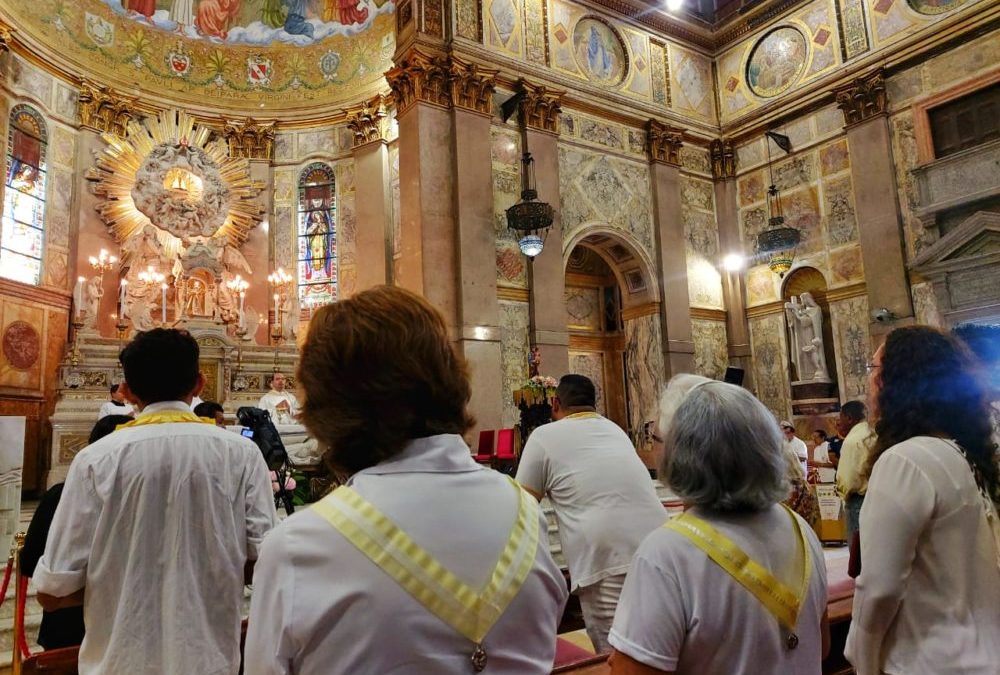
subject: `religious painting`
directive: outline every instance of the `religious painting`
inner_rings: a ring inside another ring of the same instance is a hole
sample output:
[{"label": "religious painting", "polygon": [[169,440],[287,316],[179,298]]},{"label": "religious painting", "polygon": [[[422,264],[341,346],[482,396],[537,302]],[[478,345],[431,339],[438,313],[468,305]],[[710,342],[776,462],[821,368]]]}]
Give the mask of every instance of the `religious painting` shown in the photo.
[{"label": "religious painting", "polygon": [[2,226],[0,233],[0,276],[33,285],[40,284],[43,257],[46,173],[45,156],[47,137],[44,122],[35,110],[26,105],[17,105],[10,113]]},{"label": "religious painting", "polygon": [[920,14],[929,15],[935,15],[944,13],[963,5],[968,0],[907,0],[910,7]]},{"label": "religious painting", "polygon": [[298,277],[300,306],[312,307],[337,301],[337,257],[336,220],[337,207],[335,174],[332,168],[326,164],[318,162],[309,165],[301,173],[299,183],[298,244]]},{"label": "religious painting", "polygon": [[116,13],[135,21],[190,38],[235,44],[266,45],[276,42],[289,43],[301,46],[308,45],[335,34],[345,35],[357,33],[360,27],[366,27],[387,0],[101,0]]},{"label": "religious painting", "polygon": [[583,72],[591,81],[607,85],[617,85],[623,80],[627,67],[627,59],[623,42],[611,27],[595,17],[585,17],[576,24],[573,33],[573,45],[577,63]]},{"label": "religious painting", "polygon": [[782,26],[771,31],[761,38],[751,51],[746,68],[746,80],[752,92],[759,96],[767,98],[779,95],[790,88],[800,76],[806,64],[808,47],[804,36],[799,30],[790,26]]},{"label": "religious painting", "polygon": [[43,308],[10,301],[0,303],[0,386],[37,390],[41,389],[42,381],[42,346],[41,335],[44,327],[45,313]]}]

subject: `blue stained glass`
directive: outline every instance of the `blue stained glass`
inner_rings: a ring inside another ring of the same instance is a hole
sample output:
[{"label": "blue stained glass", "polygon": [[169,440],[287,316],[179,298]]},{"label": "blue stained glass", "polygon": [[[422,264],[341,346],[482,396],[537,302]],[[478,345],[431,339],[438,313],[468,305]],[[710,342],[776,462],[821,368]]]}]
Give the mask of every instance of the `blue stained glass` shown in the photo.
[{"label": "blue stained glass", "polygon": [[43,255],[46,175],[45,171],[46,131],[44,122],[39,114],[28,105],[20,104],[12,109],[9,119],[2,226],[0,230],[0,276],[36,286],[41,281],[41,259]]},{"label": "blue stained glass", "polygon": [[16,190],[22,193],[35,196],[44,199],[45,194],[46,172],[28,163],[23,162],[12,156],[8,156],[8,170],[6,182],[9,191]]}]

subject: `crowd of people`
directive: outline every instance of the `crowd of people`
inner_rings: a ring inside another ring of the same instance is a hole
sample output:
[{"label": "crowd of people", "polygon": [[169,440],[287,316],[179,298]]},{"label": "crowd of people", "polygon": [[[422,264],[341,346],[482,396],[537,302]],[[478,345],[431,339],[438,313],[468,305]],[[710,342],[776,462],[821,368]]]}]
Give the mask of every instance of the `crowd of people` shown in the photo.
[{"label": "crowd of people", "polygon": [[[80,673],[235,674],[240,668],[240,621],[245,582],[254,584],[242,665],[248,675],[374,673],[541,675],[552,670],[558,628],[570,592],[579,596],[587,633],[618,675],[681,674],[818,675],[829,644],[824,551],[801,507],[806,451],[760,401],[741,387],[692,375],[674,376],[657,402],[656,444],[659,477],[685,505],[684,513],[669,520],[627,435],[597,412],[594,384],[580,375],[563,376],[552,404],[554,421],[535,430],[525,444],[515,480],[474,463],[464,437],[471,429],[469,368],[453,348],[442,316],[421,297],[398,288],[378,287],[314,312],[297,371],[302,402],[275,385],[275,415],[294,413],[326,452],[323,460],[343,483],[312,506],[278,523],[266,464],[254,443],[215,424],[222,409],[190,410],[203,385],[196,341],[184,331],[157,329],[137,335],[120,353],[125,379],[114,407],[135,406],[135,416],[110,417],[75,459],[55,504],[42,501],[52,523],[24,553],[47,616],[39,642],[48,649],[81,639]],[[846,653],[859,675],[996,675],[1000,656],[1000,493],[994,423],[1000,336],[980,331],[962,338],[917,325],[892,331],[869,364],[870,409],[855,401],[842,407],[837,426],[843,443],[820,450],[835,463],[851,530],[859,532],[861,566]],[[550,554],[541,498],[553,504],[570,585]]]}]

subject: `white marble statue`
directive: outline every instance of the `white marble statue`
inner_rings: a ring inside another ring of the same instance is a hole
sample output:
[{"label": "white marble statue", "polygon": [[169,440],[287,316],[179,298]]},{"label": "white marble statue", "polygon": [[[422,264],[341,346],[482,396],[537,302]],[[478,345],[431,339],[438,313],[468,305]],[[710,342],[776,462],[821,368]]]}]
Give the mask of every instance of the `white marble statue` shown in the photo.
[{"label": "white marble statue", "polygon": [[286,445],[286,451],[293,465],[298,466],[312,466],[320,464],[324,453],[316,439],[310,438],[300,443],[291,443]]},{"label": "white marble statue", "polygon": [[96,275],[87,280],[84,290],[84,309],[82,318],[85,329],[95,329],[98,321],[100,301],[103,296],[102,278]]},{"label": "white marble statue", "polygon": [[831,382],[824,352],[823,323],[822,310],[810,293],[806,292],[797,298],[793,296],[789,302],[785,303],[785,312],[791,334],[790,346],[799,381]]}]

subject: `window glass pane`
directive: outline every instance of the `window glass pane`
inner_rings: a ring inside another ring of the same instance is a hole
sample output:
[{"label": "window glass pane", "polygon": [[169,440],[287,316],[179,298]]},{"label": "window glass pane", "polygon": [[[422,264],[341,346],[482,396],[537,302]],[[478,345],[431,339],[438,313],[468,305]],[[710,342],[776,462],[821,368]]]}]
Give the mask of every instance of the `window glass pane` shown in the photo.
[{"label": "window glass pane", "polygon": [[38,228],[43,227],[44,209],[44,202],[34,197],[11,190],[7,190],[5,194],[4,216]]},{"label": "window glass pane", "polygon": [[13,157],[8,157],[8,167],[7,186],[22,193],[35,196],[44,199],[45,193],[45,182],[46,174],[32,165],[21,161]]},{"label": "window glass pane", "polygon": [[336,202],[335,175],[332,168],[322,163],[314,163],[304,169],[299,179],[298,240],[297,244],[299,293],[301,306],[309,307],[336,301]]},{"label": "window glass pane", "polygon": [[5,248],[0,248],[0,276],[1,276],[28,284],[36,285],[40,282],[41,266],[40,260],[21,255]]},{"label": "window glass pane", "polygon": [[3,222],[2,237],[3,247],[32,257],[40,259],[42,255],[43,233],[41,229],[36,228],[4,218]]}]

